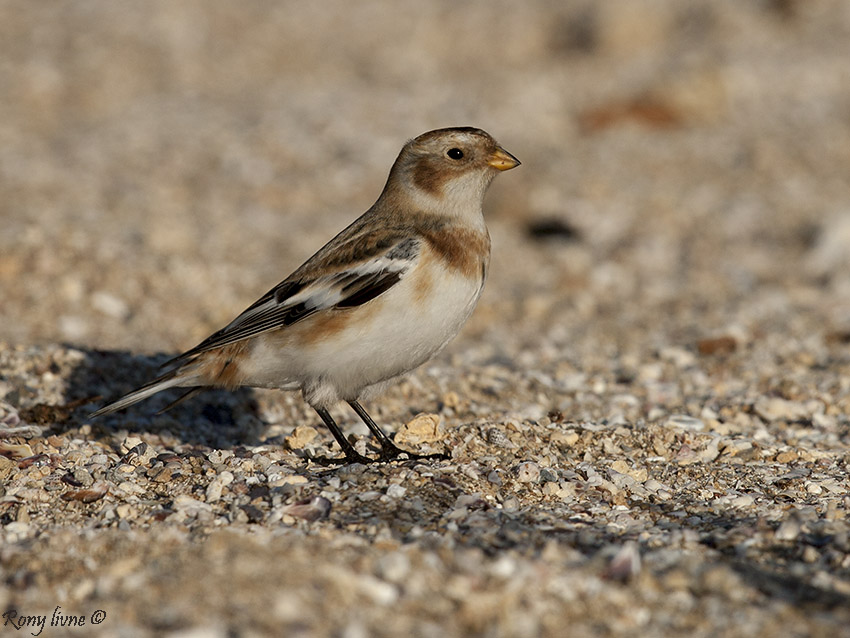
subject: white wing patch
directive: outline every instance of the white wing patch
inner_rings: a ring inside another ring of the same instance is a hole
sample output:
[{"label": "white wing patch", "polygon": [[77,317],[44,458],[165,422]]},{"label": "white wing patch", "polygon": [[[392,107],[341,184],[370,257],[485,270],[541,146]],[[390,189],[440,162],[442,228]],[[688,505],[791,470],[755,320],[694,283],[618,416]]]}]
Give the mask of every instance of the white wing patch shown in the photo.
[{"label": "white wing patch", "polygon": [[284,281],[226,326],[180,358],[187,357],[245,339],[260,333],[293,324],[317,312],[336,307],[342,308],[358,306],[378,296],[399,282],[415,264],[421,252],[422,240],[408,237],[397,242],[384,252],[372,258],[346,269],[304,281]]}]

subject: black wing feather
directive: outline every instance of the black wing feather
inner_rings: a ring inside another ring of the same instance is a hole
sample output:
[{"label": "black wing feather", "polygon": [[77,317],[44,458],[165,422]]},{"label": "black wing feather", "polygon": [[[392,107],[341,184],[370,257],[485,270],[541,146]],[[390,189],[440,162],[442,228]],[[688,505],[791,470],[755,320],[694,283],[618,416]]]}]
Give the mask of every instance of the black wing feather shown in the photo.
[{"label": "black wing feather", "polygon": [[[264,332],[294,324],[321,310],[325,310],[330,307],[349,308],[364,304],[379,296],[398,283],[418,256],[421,245],[420,239],[407,237],[401,239],[397,237],[395,242],[390,242],[388,251],[375,255],[370,255],[371,259],[358,264],[351,269],[328,275],[301,279],[288,279],[266,293],[232,322],[191,349],[166,364],[171,365],[183,362],[195,355],[243,340]],[[338,286],[341,297],[332,307],[309,303],[310,299],[287,304],[288,300],[322,279],[327,279],[326,286]],[[357,272],[364,264],[385,258],[392,266],[373,271]],[[269,303],[268,308],[258,312],[251,312]],[[300,268],[293,276],[300,274]]]},{"label": "black wing feather", "polygon": [[345,286],[343,290],[351,289],[351,293],[335,305],[338,307],[344,308],[358,306],[363,304],[375,298],[396,284],[401,278],[402,272],[394,271],[390,272],[385,271],[379,274],[372,275],[355,280]]}]

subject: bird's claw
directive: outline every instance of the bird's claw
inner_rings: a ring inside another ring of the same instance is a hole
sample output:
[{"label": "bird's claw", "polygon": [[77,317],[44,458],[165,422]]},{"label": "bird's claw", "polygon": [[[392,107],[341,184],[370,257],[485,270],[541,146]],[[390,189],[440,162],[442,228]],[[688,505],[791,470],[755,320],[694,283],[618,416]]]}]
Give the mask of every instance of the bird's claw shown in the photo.
[{"label": "bird's claw", "polygon": [[446,453],[420,454],[401,449],[393,444],[383,446],[379,458],[380,461],[386,462],[394,460],[403,455],[407,456],[411,460],[423,460],[428,459],[443,460],[447,460],[451,457]]}]

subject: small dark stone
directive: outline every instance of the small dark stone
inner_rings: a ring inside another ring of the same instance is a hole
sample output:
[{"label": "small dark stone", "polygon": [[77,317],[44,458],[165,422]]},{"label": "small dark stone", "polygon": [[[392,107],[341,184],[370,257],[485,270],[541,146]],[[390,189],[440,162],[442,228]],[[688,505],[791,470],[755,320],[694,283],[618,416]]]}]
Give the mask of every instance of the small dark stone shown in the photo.
[{"label": "small dark stone", "polygon": [[697,349],[700,355],[717,355],[730,354],[736,351],[738,347],[738,342],[736,338],[728,335],[702,339],[697,342]]},{"label": "small dark stone", "polygon": [[555,22],[555,26],[551,38],[551,47],[555,52],[565,54],[592,54],[599,46],[599,21],[595,5],[590,5],[562,17]]},{"label": "small dark stone", "polygon": [[72,474],[69,473],[62,476],[61,481],[73,487],[81,487],[83,486],[82,482],[75,478]]},{"label": "small dark stone", "polygon": [[264,499],[268,497],[270,491],[267,485],[257,485],[250,488],[248,494],[251,501],[258,499]]},{"label": "small dark stone", "polygon": [[121,459],[121,463],[130,463],[133,459],[138,457],[144,455],[148,447],[148,443],[142,442],[130,449]]},{"label": "small dark stone", "polygon": [[253,505],[243,505],[240,509],[247,515],[249,523],[260,523],[264,521],[265,516],[263,512],[257,507]]},{"label": "small dark stone", "polygon": [[50,458],[47,454],[42,454],[33,455],[22,459],[18,462],[18,467],[21,469],[25,469],[32,466],[40,467],[52,464]]},{"label": "small dark stone", "polygon": [[850,328],[846,329],[833,331],[826,335],[826,339],[827,343],[845,345],[850,343]]},{"label": "small dark stone", "polygon": [[528,222],[526,229],[528,235],[533,239],[540,241],[548,240],[575,241],[579,240],[579,233],[576,228],[560,218],[552,217],[546,217]]},{"label": "small dark stone", "polygon": [[565,415],[561,411],[557,409],[552,409],[547,415],[552,422],[559,423],[565,420]]}]

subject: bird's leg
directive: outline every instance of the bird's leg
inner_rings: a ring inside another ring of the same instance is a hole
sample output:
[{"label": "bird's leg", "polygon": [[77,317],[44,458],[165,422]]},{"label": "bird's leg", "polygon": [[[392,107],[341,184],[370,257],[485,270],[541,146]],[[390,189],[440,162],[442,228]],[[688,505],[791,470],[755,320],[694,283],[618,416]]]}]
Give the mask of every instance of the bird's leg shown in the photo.
[{"label": "bird's leg", "polygon": [[362,406],[356,401],[350,401],[349,404],[363,421],[378,441],[381,447],[384,452],[391,451],[393,456],[405,452],[396,446],[374,421]]},{"label": "bird's leg", "polygon": [[403,454],[412,459],[449,459],[448,455],[444,453],[432,454],[426,455],[413,453],[402,449],[396,446],[374,421],[362,406],[356,401],[349,401],[348,403],[366,425],[381,445],[381,460],[391,460]]},{"label": "bird's leg", "polygon": [[358,453],[344,435],[339,427],[325,408],[314,408],[330,431],[344,452],[346,461],[350,463],[357,463],[368,464],[374,461]]}]

